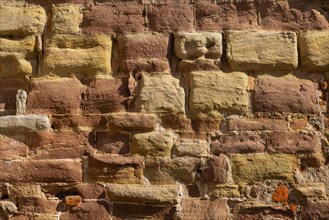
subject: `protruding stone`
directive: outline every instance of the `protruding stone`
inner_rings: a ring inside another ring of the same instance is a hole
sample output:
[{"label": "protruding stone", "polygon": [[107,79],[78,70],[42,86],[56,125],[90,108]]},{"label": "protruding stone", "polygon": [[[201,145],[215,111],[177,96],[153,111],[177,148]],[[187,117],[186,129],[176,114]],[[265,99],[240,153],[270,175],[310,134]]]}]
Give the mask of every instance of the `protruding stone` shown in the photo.
[{"label": "protruding stone", "polygon": [[76,206],[80,204],[81,202],[81,197],[78,195],[73,195],[69,196],[66,196],[64,199],[65,204],[69,206]]},{"label": "protruding stone", "polygon": [[17,92],[16,97],[16,115],[24,115],[26,112],[26,107],[27,93],[23,90],[19,89]]},{"label": "protruding stone", "polygon": [[45,115],[19,115],[15,116],[4,116],[0,117],[0,126],[1,132],[10,131],[14,131],[12,130],[19,131],[17,130],[26,131],[49,131],[50,129],[50,125],[49,118]]},{"label": "protruding stone", "polygon": [[295,186],[293,191],[294,195],[302,199],[306,199],[314,201],[319,200],[327,200],[325,185],[324,183],[307,183],[309,184],[297,185],[296,188]]}]

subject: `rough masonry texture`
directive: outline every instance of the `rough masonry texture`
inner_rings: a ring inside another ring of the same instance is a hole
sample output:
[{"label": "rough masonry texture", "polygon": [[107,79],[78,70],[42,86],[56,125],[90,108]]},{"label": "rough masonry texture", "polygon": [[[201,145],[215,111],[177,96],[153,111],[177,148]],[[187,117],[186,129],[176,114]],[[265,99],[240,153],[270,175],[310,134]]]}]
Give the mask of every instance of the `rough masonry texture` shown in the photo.
[{"label": "rough masonry texture", "polygon": [[0,0],[0,220],[110,220],[139,219],[178,220],[329,220],[329,89],[329,2],[324,0],[81,0]]}]

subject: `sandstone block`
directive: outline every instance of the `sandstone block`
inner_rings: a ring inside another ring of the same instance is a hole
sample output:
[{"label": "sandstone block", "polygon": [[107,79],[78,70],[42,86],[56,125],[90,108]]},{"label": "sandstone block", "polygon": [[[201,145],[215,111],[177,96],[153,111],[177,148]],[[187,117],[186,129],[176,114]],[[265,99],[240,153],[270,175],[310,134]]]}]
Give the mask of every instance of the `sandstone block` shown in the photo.
[{"label": "sandstone block", "polygon": [[241,196],[240,192],[239,191],[239,185],[227,184],[210,184],[208,190],[208,195],[212,198],[240,198]]},{"label": "sandstone block", "polygon": [[147,8],[147,14],[148,26],[149,30],[159,32],[183,31],[193,31],[194,27],[193,26],[193,8],[191,4],[176,4],[174,5],[152,5]]},{"label": "sandstone block", "polygon": [[38,4],[44,6],[51,6],[53,4],[59,4],[63,3],[76,4],[89,5],[89,6],[94,4],[94,1],[92,0],[46,0],[48,1],[40,0],[27,0],[25,1],[31,4]]},{"label": "sandstone block", "polygon": [[233,176],[235,183],[242,184],[248,184],[261,183],[267,179],[280,179],[291,183],[294,182],[294,172],[297,167],[297,160],[293,155],[279,154],[267,155],[269,154],[249,154],[245,155],[235,155],[231,158],[233,166],[232,168],[233,172]]},{"label": "sandstone block", "polygon": [[110,37],[102,34],[86,35],[74,35],[58,34],[45,39],[44,48],[44,55],[42,65],[41,74],[46,75],[53,74],[61,76],[69,76],[73,74],[80,78],[87,76],[92,76],[98,74],[109,74],[111,70],[110,62],[111,58],[111,49],[112,45]]},{"label": "sandstone block", "polygon": [[222,135],[212,141],[210,145],[210,152],[217,155],[222,153],[226,154],[245,153],[259,153],[264,152],[265,148],[264,141],[263,141],[261,136],[256,134],[235,134],[231,135]]},{"label": "sandstone block", "polygon": [[74,187],[74,188],[82,198],[83,199],[98,199],[105,198],[105,189],[103,185],[95,183],[96,184],[90,183],[81,183],[75,186]]},{"label": "sandstone block", "polygon": [[301,64],[302,70],[311,71],[329,71],[329,30],[323,30],[321,31],[310,31],[302,32],[299,36],[299,44],[301,60]]},{"label": "sandstone block", "polygon": [[191,113],[194,114],[200,112],[208,112],[214,110],[220,111],[241,113],[245,113],[249,111],[249,97],[246,88],[247,88],[248,78],[246,74],[239,72],[226,73],[220,72],[192,72],[190,76],[190,93],[189,104]]},{"label": "sandstone block", "polygon": [[251,131],[272,130],[288,130],[288,123],[286,120],[280,119],[257,118],[254,119],[238,118],[229,118],[228,121],[228,130],[231,131],[244,131],[248,130]]},{"label": "sandstone block", "polygon": [[169,74],[161,73],[156,73],[154,74],[143,74],[140,83],[141,88],[139,96],[137,97],[136,104],[138,111],[142,112],[153,113],[184,113],[185,111],[184,107],[185,103],[185,97],[184,90],[179,84],[179,80],[173,77]]},{"label": "sandstone block", "polygon": [[250,29],[258,27],[257,4],[254,2],[239,2],[235,1],[227,2],[214,3],[210,3],[206,1],[200,1],[195,4],[196,24],[198,30],[207,31],[217,31],[231,29]]},{"label": "sandstone block", "polygon": [[110,33],[119,33],[140,32],[144,32],[144,22],[143,11],[144,7],[142,5],[130,4],[118,4],[114,5],[102,5],[90,7],[88,10],[84,10],[83,15],[83,21],[81,27],[82,32],[93,33],[97,32]]},{"label": "sandstone block", "polygon": [[3,182],[51,182],[77,182],[82,181],[82,167],[80,162],[63,160],[36,160],[32,161],[0,161],[0,181]]},{"label": "sandstone block", "polygon": [[94,128],[98,130],[105,130],[106,128],[106,121],[105,117],[99,114],[87,114],[89,115],[71,114],[65,115],[59,114],[55,114],[57,115],[51,115],[50,121],[51,120],[52,129],[57,130],[93,130]]},{"label": "sandstone block", "polygon": [[223,118],[221,114],[219,112],[215,111],[210,111],[212,112],[204,113],[201,112],[194,115],[193,114],[192,122],[192,126],[194,131],[199,132],[207,132],[218,131],[220,128]]},{"label": "sandstone block", "polygon": [[225,200],[210,200],[190,199],[183,199],[181,202],[181,210],[178,215],[181,219],[197,220],[202,219],[229,219],[229,212],[228,207]]},{"label": "sandstone block", "polygon": [[224,155],[220,155],[218,156],[213,156],[208,159],[206,168],[205,169],[199,168],[201,169],[201,173],[202,179],[203,179],[207,182],[215,183],[219,184],[223,184],[227,183],[228,179],[229,165],[229,159]]},{"label": "sandstone block", "polygon": [[126,79],[122,79],[114,78],[110,76],[96,76],[92,81],[87,84],[87,88],[83,91],[82,96],[82,101],[81,106],[84,114],[88,114],[103,113],[114,112],[125,111],[126,101],[127,97],[129,97],[129,91],[127,83],[128,83]]},{"label": "sandstone block", "polygon": [[38,34],[42,34],[46,21],[46,15],[45,11],[42,7],[38,6],[22,7],[12,7],[1,5],[0,10],[0,35],[9,35],[20,36]]},{"label": "sandstone block", "polygon": [[15,200],[17,200],[18,206],[18,212],[26,214],[31,216],[37,213],[44,214],[56,214],[56,207],[58,203],[57,201],[51,200],[47,200],[46,198],[36,197],[19,197]]},{"label": "sandstone block", "polygon": [[81,95],[83,87],[79,80],[75,78],[44,78],[40,79],[36,78],[31,80],[29,95],[28,93],[27,108],[27,113],[45,114],[49,113],[58,114],[63,114],[68,113],[72,114],[76,113],[80,113],[81,99]]},{"label": "sandstone block", "polygon": [[38,184],[33,184],[27,183],[23,184],[19,183],[17,184],[13,184],[9,185],[8,190],[9,188],[9,194],[11,198],[24,197],[42,197],[44,196],[41,186]]},{"label": "sandstone block", "polygon": [[80,30],[79,26],[82,21],[83,16],[82,13],[80,6],[76,5],[52,5],[51,11],[52,9],[51,30],[52,32],[58,34],[75,34],[79,32]]},{"label": "sandstone block", "polygon": [[174,205],[178,203],[178,187],[175,185],[151,186],[131,185],[108,184],[107,193],[108,197],[111,201],[125,203],[141,203],[163,205],[170,206]]},{"label": "sandstone block", "polygon": [[94,155],[89,157],[88,162],[88,173],[87,177],[89,182],[105,182],[125,184],[136,184],[141,183],[143,173],[142,164],[143,163],[142,159],[133,157],[110,156],[106,155]]},{"label": "sandstone block", "polygon": [[100,151],[102,152],[114,154],[126,154],[130,153],[129,140],[129,135],[116,132],[101,131],[97,131],[96,134],[96,143],[95,148]]},{"label": "sandstone block", "polygon": [[271,153],[289,153],[293,154],[302,153],[313,153],[317,152],[321,149],[320,145],[321,146],[319,137],[315,134],[291,133],[293,132],[271,132],[273,133],[268,133],[266,136],[267,143],[266,144],[266,150]]},{"label": "sandstone block", "polygon": [[122,72],[167,72],[170,70],[169,63],[167,58],[169,41],[170,36],[163,34],[151,34],[137,33],[135,34],[122,34],[118,35],[117,39],[118,43],[118,52],[120,63],[119,71]]},{"label": "sandstone block", "polygon": [[155,129],[155,124],[156,126],[157,119],[156,115],[152,114],[148,114],[136,113],[129,112],[125,113],[114,113],[106,115],[107,125],[110,130],[114,130],[135,131],[151,131]]},{"label": "sandstone block", "polygon": [[297,79],[281,78],[269,77],[263,76],[265,77],[258,77],[257,79],[255,92],[254,99],[254,111],[259,112],[279,112],[312,114],[316,114],[319,111],[316,105],[316,87],[314,83],[310,81],[306,80]]},{"label": "sandstone block", "polygon": [[27,36],[29,37],[9,39],[5,38],[0,38],[0,77],[4,78],[5,77],[14,77],[34,74],[37,72],[38,60],[37,53],[35,48],[36,46],[36,36]]},{"label": "sandstone block", "polygon": [[78,195],[69,195],[71,196],[66,196],[64,199],[64,203],[69,206],[75,206],[80,204],[81,202],[81,197]]},{"label": "sandstone block", "polygon": [[49,118],[45,115],[18,115],[14,116],[4,116],[0,117],[0,132],[17,131],[49,131],[50,129],[50,125]]},{"label": "sandstone block", "polygon": [[[22,158],[27,156],[28,150],[28,146],[26,145],[22,142],[6,136],[0,134],[0,160],[9,160],[22,159]],[[1,128],[0,132],[2,130]]]},{"label": "sandstone block", "polygon": [[177,72],[182,73],[187,73],[195,71],[218,71],[220,70],[219,65],[220,67],[220,60],[216,59],[198,59],[194,60],[182,60],[178,63],[176,68]]},{"label": "sandstone block", "polygon": [[319,200],[327,200],[325,185],[324,183],[308,183],[310,184],[305,184],[296,186],[293,190],[294,195],[302,199],[306,199],[314,201]]},{"label": "sandstone block", "polygon": [[226,36],[227,38],[227,58],[233,70],[249,71],[272,70],[284,71],[293,70],[297,67],[298,63],[297,42],[296,34],[292,32],[281,32],[267,31],[259,30],[261,31],[248,30],[246,31],[228,31]]},{"label": "sandstone block", "polygon": [[206,141],[195,139],[180,139],[179,142],[174,145],[173,150],[174,154],[177,156],[183,156],[202,157],[206,157],[208,154],[208,144]]},{"label": "sandstone block", "polygon": [[320,201],[318,202],[308,201],[306,205],[302,207],[301,212],[302,219],[328,219],[329,217],[329,202],[327,201]]},{"label": "sandstone block", "polygon": [[133,154],[137,154],[143,156],[170,156],[171,154],[171,150],[175,142],[175,136],[172,132],[166,131],[168,132],[158,132],[154,131],[154,132],[143,133],[133,134],[131,137],[130,143],[131,153]]},{"label": "sandstone block", "polygon": [[79,220],[96,219],[100,219],[104,220],[111,219],[110,210],[111,209],[109,204],[105,201],[89,201],[87,202],[83,202],[79,205],[71,208],[70,210],[63,212],[61,212],[60,220]]}]

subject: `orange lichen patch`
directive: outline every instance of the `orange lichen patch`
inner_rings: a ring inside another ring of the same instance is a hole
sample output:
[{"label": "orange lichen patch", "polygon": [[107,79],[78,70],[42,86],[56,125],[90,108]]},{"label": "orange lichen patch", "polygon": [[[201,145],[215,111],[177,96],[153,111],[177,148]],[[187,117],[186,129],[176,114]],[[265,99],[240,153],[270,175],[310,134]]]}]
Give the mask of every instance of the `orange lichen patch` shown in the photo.
[{"label": "orange lichen patch", "polygon": [[293,203],[290,203],[289,206],[290,210],[294,213],[298,212],[297,211],[297,205]]},{"label": "orange lichen patch", "polygon": [[287,204],[288,200],[289,192],[287,185],[279,183],[272,196],[272,201],[279,203],[281,203],[281,201],[284,205],[285,207],[288,203]]},{"label": "orange lichen patch", "polygon": [[71,206],[75,206],[80,204],[81,202],[81,197],[78,195],[74,195],[70,196],[66,196],[64,200],[65,204]]}]

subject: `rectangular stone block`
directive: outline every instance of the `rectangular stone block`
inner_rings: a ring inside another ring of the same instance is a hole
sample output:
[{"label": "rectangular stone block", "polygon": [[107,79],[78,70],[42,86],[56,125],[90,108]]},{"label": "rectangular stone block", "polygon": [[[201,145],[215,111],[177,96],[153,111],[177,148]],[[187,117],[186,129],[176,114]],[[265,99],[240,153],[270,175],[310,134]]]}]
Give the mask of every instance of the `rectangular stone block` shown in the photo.
[{"label": "rectangular stone block", "polygon": [[0,132],[13,132],[42,131],[49,131],[51,126],[50,123],[49,119],[47,115],[16,115],[14,116],[4,116],[0,117]]},{"label": "rectangular stone block", "polygon": [[248,184],[263,183],[267,179],[277,179],[285,181],[292,183],[294,182],[294,172],[297,167],[297,160],[294,155],[280,154],[271,154],[273,155],[265,154],[248,154],[244,155],[235,155],[231,157],[232,163],[233,176],[235,183],[242,184]]},{"label": "rectangular stone block", "polygon": [[200,112],[206,113],[215,110],[220,112],[224,112],[245,113],[249,111],[249,96],[247,91],[248,77],[246,74],[239,72],[224,73],[219,71],[217,72],[192,72],[190,75],[190,93],[189,102],[190,112],[193,114]]},{"label": "rectangular stone block", "polygon": [[51,26],[51,30],[53,33],[60,34],[75,34],[79,33],[80,30],[79,25],[81,24],[83,16],[82,14],[82,10],[79,5],[52,5],[51,12],[52,10]]},{"label": "rectangular stone block", "polygon": [[224,184],[228,182],[230,165],[229,164],[230,162],[227,156],[223,155],[218,155],[220,156],[213,156],[208,158],[207,162],[205,167],[202,167],[198,169],[201,170],[201,178],[208,183]]},{"label": "rectangular stone block", "polygon": [[228,121],[227,125],[229,131],[244,131],[248,130],[251,131],[272,130],[288,130],[288,123],[286,120],[282,119],[278,119],[260,118],[251,119],[243,118],[229,118]]},{"label": "rectangular stone block", "polygon": [[124,73],[129,72],[165,72],[170,70],[169,63],[167,58],[168,54],[169,38],[170,38],[169,34],[152,34],[138,33],[136,34],[121,34],[117,36],[119,61],[120,62],[119,71]]},{"label": "rectangular stone block", "polygon": [[257,4],[253,2],[232,2],[210,3],[206,1],[200,1],[195,4],[196,24],[197,30],[206,31],[216,31],[234,29],[249,29],[258,28]]},{"label": "rectangular stone block", "polygon": [[29,75],[36,74],[38,65],[38,55],[36,49],[36,36],[29,36],[24,38],[16,38],[12,39],[6,38],[0,38],[0,77],[4,78],[9,77],[13,77]]},{"label": "rectangular stone block", "polygon": [[134,203],[162,205],[168,206],[172,206],[178,203],[178,187],[175,185],[151,186],[131,185],[109,184],[107,188],[107,193],[108,197],[111,201],[125,203]]},{"label": "rectangular stone block", "polygon": [[108,183],[131,184],[137,184],[141,183],[143,174],[143,169],[142,167],[143,161],[141,158],[133,157],[111,156],[107,155],[93,155],[88,158],[88,165],[87,182],[104,182]]},{"label": "rectangular stone block", "polygon": [[126,154],[130,153],[129,140],[129,135],[121,133],[108,131],[97,131],[96,134],[96,143],[95,148],[101,152],[109,153],[114,154]]},{"label": "rectangular stone block", "polygon": [[52,200],[48,200],[47,198],[35,197],[18,197],[17,199],[16,197],[18,208],[18,212],[26,214],[31,216],[37,214],[45,214],[47,213],[55,215],[56,213],[56,208],[58,204],[58,201]]},{"label": "rectangular stone block", "polygon": [[292,154],[311,153],[315,153],[320,151],[321,149],[321,143],[319,137],[315,134],[308,134],[293,132],[271,132],[266,135],[266,150],[271,153],[288,153]]},{"label": "rectangular stone block", "polygon": [[152,74],[142,74],[141,80],[139,81],[141,88],[139,95],[138,95],[135,103],[138,111],[140,112],[153,113],[185,113],[185,95],[184,90],[179,84],[179,80],[173,77],[172,75],[164,73],[154,73]]},{"label": "rectangular stone block", "polygon": [[28,94],[27,105],[27,111],[30,115],[31,113],[38,114],[69,114],[80,113],[81,109],[80,108],[82,99],[81,98],[81,94],[83,90],[83,86],[79,80],[75,78],[36,78],[31,81],[30,85],[30,89]]},{"label": "rectangular stone block", "polygon": [[209,147],[207,141],[195,139],[180,139],[174,146],[172,152],[177,156],[183,156],[202,157],[207,157],[208,155],[208,149]]},{"label": "rectangular stone block", "polygon": [[112,44],[111,37],[102,34],[96,35],[72,35],[58,34],[45,39],[44,48],[44,54],[42,64],[41,74],[46,75],[53,74],[61,76],[69,76],[73,74],[78,78],[82,78],[88,76],[92,76],[98,74],[109,74],[111,71],[111,64],[110,66]]},{"label": "rectangular stone block", "polygon": [[[4,135],[0,134],[0,160],[9,160],[22,159],[27,156],[28,150],[28,146],[24,144],[24,142],[19,141]],[[1,188],[0,190],[0,197],[1,195]]]},{"label": "rectangular stone block", "polygon": [[75,184],[74,188],[79,195],[80,195],[82,199],[104,199],[105,197],[105,188],[102,184],[92,183],[81,183],[76,185]]},{"label": "rectangular stone block", "polygon": [[193,8],[191,4],[176,4],[174,5],[151,5],[147,7],[147,12],[148,28],[150,31],[161,32],[184,31],[194,31],[193,23],[194,19],[193,12]]},{"label": "rectangular stone block", "polygon": [[285,32],[265,31],[261,30],[257,31],[253,30],[247,30],[245,31],[230,31],[226,32],[227,44],[227,58],[233,70],[248,71],[259,71],[263,70],[282,71],[290,71],[296,69],[298,64],[297,39],[295,32]]},{"label": "rectangular stone block", "polygon": [[106,120],[104,116],[100,114],[88,114],[84,115],[76,114],[68,114],[66,115],[59,114],[55,115],[51,115],[50,121],[51,120],[52,129],[57,130],[82,130],[87,131],[95,129],[100,130],[105,130],[106,128]]},{"label": "rectangular stone block", "polygon": [[42,34],[44,29],[45,24],[47,19],[45,10],[41,6],[19,7],[12,7],[1,5],[0,10],[0,35],[7,35],[22,36],[38,34]]},{"label": "rectangular stone block", "polygon": [[257,78],[256,83],[255,94],[253,99],[254,103],[253,107],[255,112],[276,112],[295,113],[312,114],[316,114],[320,111],[317,106],[316,95],[317,90],[316,85],[312,82],[308,80],[297,79],[293,78],[279,78],[266,76],[262,76]]},{"label": "rectangular stone block", "polygon": [[329,30],[323,30],[321,31],[308,31],[300,33],[299,38],[299,44],[301,60],[301,64],[302,70],[311,72],[314,71],[329,71]]},{"label": "rectangular stone block", "polygon": [[107,127],[111,130],[135,131],[150,131],[154,130],[157,122],[157,118],[156,115],[152,114],[135,113],[131,112],[126,112],[124,113],[112,113],[105,116],[107,121]]},{"label": "rectangular stone block", "polygon": [[51,6],[53,4],[59,4],[63,3],[74,4],[81,4],[87,6],[94,5],[94,1],[92,0],[45,0],[26,0],[26,2],[32,4],[36,4],[44,6]]},{"label": "rectangular stone block", "polygon": [[91,7],[83,12],[83,21],[81,27],[82,32],[91,33],[100,33],[98,32],[107,33],[119,33],[140,32],[144,32],[144,20],[143,11],[144,7],[142,5],[132,4],[118,4],[116,5],[102,5]]},{"label": "rectangular stone block", "polygon": [[44,182],[48,183],[57,182],[82,182],[82,167],[81,163],[76,161],[60,160],[33,160],[31,161],[0,161],[0,182]]},{"label": "rectangular stone block", "polygon": [[106,201],[86,201],[79,204],[81,205],[70,207],[70,211],[61,212],[60,220],[71,220],[90,219],[97,219],[101,220],[111,219],[111,213],[110,215],[111,205]]}]

